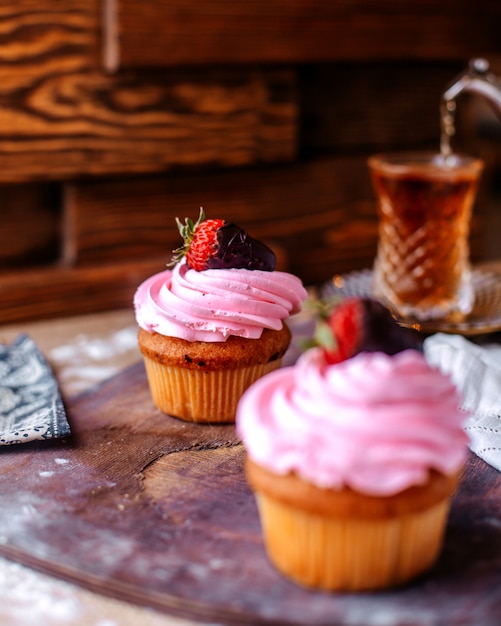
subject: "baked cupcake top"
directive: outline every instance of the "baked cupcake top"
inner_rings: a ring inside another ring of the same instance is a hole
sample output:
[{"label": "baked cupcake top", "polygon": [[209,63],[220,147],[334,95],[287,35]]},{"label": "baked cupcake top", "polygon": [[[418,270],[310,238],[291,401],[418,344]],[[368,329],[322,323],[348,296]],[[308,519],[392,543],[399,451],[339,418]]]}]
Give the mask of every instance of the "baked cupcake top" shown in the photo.
[{"label": "baked cupcake top", "polygon": [[426,483],[431,469],[447,475],[456,472],[465,461],[468,439],[462,427],[467,415],[461,411],[458,391],[448,376],[428,364],[422,352],[416,349],[404,349],[390,356],[380,350],[360,352],[338,363],[329,362],[324,349],[316,346],[302,354],[295,365],[270,373],[252,385],[241,398],[237,412],[237,429],[251,460],[278,474],[294,473],[319,487],[339,489],[346,487],[372,496],[392,495],[412,486]]},{"label": "baked cupcake top", "polygon": [[221,342],[232,336],[256,339],[260,337],[264,328],[279,330],[284,320],[299,311],[307,293],[300,279],[292,274],[275,270],[275,256],[267,246],[253,239],[235,225],[219,220],[205,220],[202,212],[195,225],[189,220],[183,225],[178,221],[181,233],[187,243],[176,252],[173,269],[155,274],[140,285],[134,296],[134,306],[138,325],[148,331],[192,341]]}]

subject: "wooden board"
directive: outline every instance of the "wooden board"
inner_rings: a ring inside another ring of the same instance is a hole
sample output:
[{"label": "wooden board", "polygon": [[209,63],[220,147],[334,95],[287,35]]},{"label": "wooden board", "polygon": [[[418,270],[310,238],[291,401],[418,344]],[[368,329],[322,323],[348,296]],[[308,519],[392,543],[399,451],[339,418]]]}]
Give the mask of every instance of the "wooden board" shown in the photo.
[{"label": "wooden board", "polygon": [[119,263],[109,263],[103,266],[77,268],[60,266],[52,266],[30,269],[2,271],[0,278],[0,323],[4,324],[17,322],[21,320],[39,320],[130,307],[136,287],[151,274],[165,268],[165,258]]},{"label": "wooden board", "polygon": [[[307,284],[327,281],[336,273],[371,266],[376,252],[377,226],[376,207],[365,156],[346,159],[329,158],[267,169],[259,168],[185,175],[116,180],[90,181],[68,185],[67,204],[71,225],[66,234],[77,265],[103,267],[117,259],[137,260],[158,257],[160,269],[168,262],[172,250],[180,246],[180,237],[174,218],[197,217],[199,205],[203,206],[208,217],[220,217],[239,224],[253,236],[265,241],[275,249],[284,269],[296,274]],[[148,219],[144,220],[144,211],[148,212]]]},{"label": "wooden board", "polygon": [[491,55],[500,51],[498,27],[501,8],[497,0],[484,0],[478,4],[455,0],[423,0],[413,3],[403,3],[399,0],[336,0],[249,0],[245,3],[234,0],[214,0],[208,4],[186,0],[158,0],[143,3],[132,0],[106,0],[107,11],[104,26],[106,43],[104,56],[108,69],[198,63],[257,62],[319,62],[337,60],[424,58],[435,59],[467,58],[476,55]]},{"label": "wooden board", "polygon": [[0,187],[1,217],[0,240],[0,265],[1,269],[25,267],[37,263],[48,263],[57,261],[60,246],[62,211],[57,202],[57,191],[54,185],[35,184],[31,185],[6,185]]},{"label": "wooden board", "polygon": [[306,590],[278,575],[265,556],[255,501],[246,484],[243,469],[244,451],[232,426],[196,426],[160,414],[150,402],[143,366],[138,363],[93,391],[66,401],[74,435],[71,441],[3,449],[0,455],[0,554],[91,589],[174,614],[218,623],[339,625],[380,624],[428,626],[470,624],[485,626],[501,621],[501,475],[473,455],[469,460],[464,478],[453,505],[443,553],[435,567],[428,574],[404,588],[382,593],[330,594]]},{"label": "wooden board", "polygon": [[49,0],[19,0],[0,5],[1,34],[0,47],[0,183],[71,179],[89,176],[160,172],[173,168],[235,166],[291,160],[296,156],[298,111],[296,77],[293,68],[235,67],[217,67],[189,68],[154,71],[150,68],[110,75],[102,71],[101,54],[107,40],[101,22],[104,3],[100,0],[69,0],[55,3]]}]

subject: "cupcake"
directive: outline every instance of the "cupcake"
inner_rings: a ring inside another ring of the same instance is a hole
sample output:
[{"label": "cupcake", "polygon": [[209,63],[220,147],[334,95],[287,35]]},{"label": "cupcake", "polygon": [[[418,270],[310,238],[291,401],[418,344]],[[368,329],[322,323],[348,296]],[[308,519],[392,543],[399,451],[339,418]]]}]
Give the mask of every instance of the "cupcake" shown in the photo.
[{"label": "cupcake", "polygon": [[217,219],[206,220],[202,210],[197,223],[187,219],[184,224],[177,220],[185,244],[173,254],[172,268],[153,275],[140,285],[134,296],[134,308],[139,328],[138,341],[143,358],[153,402],[162,412],[188,421],[219,423],[234,422],[237,403],[244,390],[258,378],[279,367],[291,340],[291,333],[285,322],[290,315],[298,312],[307,294],[299,278],[289,273],[275,270],[275,256],[271,249],[248,235],[236,225]]},{"label": "cupcake", "polygon": [[[451,497],[455,491],[467,451],[467,438],[462,427],[465,416],[460,410],[457,390],[448,377],[429,365],[420,349],[406,348],[409,337],[390,341],[392,354],[382,351],[382,337],[376,350],[366,352],[356,337],[360,335],[356,320],[348,315],[339,326],[348,331],[347,345],[358,345],[360,351],[340,361],[338,342],[328,348],[314,347],[302,354],[295,365],[270,374],[253,384],[242,396],[237,413],[237,430],[247,450],[246,465],[247,478],[255,494],[262,525],[267,555],[278,570],[294,581],[308,587],[340,591],[378,590],[403,584],[431,567],[441,550]],[[351,301],[352,310],[366,311],[363,303]]]}]

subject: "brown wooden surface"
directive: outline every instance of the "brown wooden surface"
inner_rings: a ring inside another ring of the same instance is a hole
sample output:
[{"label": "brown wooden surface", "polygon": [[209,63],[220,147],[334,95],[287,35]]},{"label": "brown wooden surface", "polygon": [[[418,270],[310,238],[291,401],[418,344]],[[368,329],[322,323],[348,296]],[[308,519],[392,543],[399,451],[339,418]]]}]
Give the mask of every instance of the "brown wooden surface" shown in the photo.
[{"label": "brown wooden surface", "polygon": [[60,225],[62,220],[61,209],[57,192],[52,185],[35,185],[30,186],[18,185],[9,185],[0,189],[0,268],[19,267],[34,265],[38,263],[49,263],[57,261],[60,255],[61,241]]},{"label": "brown wooden surface", "polygon": [[[294,71],[255,68],[195,70],[182,73],[146,72],[139,74],[122,73],[113,78],[96,72],[64,72],[42,67],[37,74],[27,76],[21,84],[4,84],[0,112],[0,182],[35,180],[54,180],[91,175],[157,172],[177,166],[240,166],[245,164],[291,160],[296,154],[296,126],[297,108]],[[13,138],[13,128],[19,128],[21,132]]]},{"label": "brown wooden surface", "polygon": [[111,44],[119,51],[108,55],[110,67],[168,66],[174,64],[244,62],[296,62],[368,59],[457,58],[500,52],[498,28],[501,10],[497,0],[482,0],[475,4],[464,1],[446,0],[439,3],[429,0],[405,4],[398,0],[341,0],[249,0],[245,2],[221,0],[204,3],[181,0],[159,0],[138,3],[134,0],[117,0],[117,14],[105,22]]},{"label": "brown wooden surface", "polygon": [[0,276],[0,325],[25,320],[37,320],[89,313],[131,306],[133,295],[139,283],[153,273],[165,269],[165,263],[158,259],[86,268],[47,267],[29,270],[3,271]]},{"label": "brown wooden surface", "polygon": [[67,0],[55,3],[50,0],[16,0],[16,2],[3,2],[0,8],[0,14],[2,22],[2,45],[0,45],[0,76],[2,87],[2,95],[11,90],[20,88],[30,83],[34,76],[40,76],[43,72],[55,76],[77,71],[100,69],[100,0]]},{"label": "brown wooden surface", "polygon": [[[295,273],[307,285],[319,284],[331,279],[333,275],[372,266],[377,244],[377,222],[375,202],[364,157],[324,159],[294,165],[265,169],[237,170],[231,174],[223,173],[153,177],[117,181],[107,180],[68,185],[66,193],[66,214],[62,263],[30,269],[5,268],[0,275],[0,323],[73,315],[130,306],[135,288],[149,275],[165,269],[173,250],[180,245],[180,237],[175,224],[175,216],[195,218],[202,203],[209,217],[219,217],[236,222],[257,238],[264,240],[277,251],[279,269]],[[492,258],[487,252],[486,239],[491,231],[484,204],[480,201],[474,212],[471,242],[474,262]],[[12,229],[3,233],[6,241],[5,251],[12,251],[21,240]],[[18,228],[24,228],[23,215],[16,212]],[[44,232],[27,229],[26,234],[38,237]]]},{"label": "brown wooden surface", "polygon": [[491,626],[501,621],[501,532],[498,520],[501,495],[501,475],[472,454],[454,502],[443,551],[436,565],[426,575],[403,588],[375,594],[325,594],[300,588],[279,575],[266,559],[255,502],[245,480],[243,469],[244,452],[232,426],[191,425],[158,413],[151,403],[142,364],[134,365],[98,388],[66,401],[74,438],[54,444],[22,445],[0,450],[0,527],[0,554],[105,594],[116,596],[166,612],[217,623],[341,625],[388,623],[397,626],[465,625]]},{"label": "brown wooden surface", "polygon": [[[411,149],[439,150],[439,100],[447,84],[464,69],[465,61],[453,60],[378,61],[367,59],[356,63],[348,62],[310,64],[300,67],[299,80],[301,99],[301,148],[304,154],[335,154],[347,157],[355,153]],[[462,138],[464,133],[459,123],[465,106],[462,102],[458,112],[458,138]]]},{"label": "brown wooden surface", "polygon": [[[181,242],[174,217],[196,219],[200,205],[209,217],[220,217],[237,223],[255,237],[267,241],[283,254],[283,267],[296,274],[308,283],[328,280],[335,272],[372,265],[376,245],[376,210],[365,158],[329,159],[298,165],[241,171],[230,174],[221,172],[186,176],[164,177],[125,181],[101,181],[69,186],[67,194],[71,228],[66,234],[76,265],[107,264],[118,258],[138,259],[156,257],[167,264],[173,251]],[[144,220],[144,211],[148,212],[148,219]]]},{"label": "brown wooden surface", "polygon": [[[367,185],[366,156],[375,151],[438,147],[438,99],[444,85],[463,68],[469,56],[487,54],[495,72],[501,73],[498,28],[501,6],[497,0],[403,3],[399,0],[264,0],[197,2],[190,0],[70,0],[63,2],[22,0],[0,7],[0,323],[72,314],[127,305],[145,266],[163,267],[175,242],[174,215],[191,214],[209,201],[217,214],[222,210],[274,244],[282,264],[309,283],[322,281],[337,273],[371,265],[375,247],[374,204]],[[498,231],[499,128],[475,102],[465,131],[459,128],[464,150],[487,158],[484,193],[475,212],[473,260],[499,256]],[[483,216],[490,209],[494,220],[484,221]],[[468,107],[462,102],[457,121]]]},{"label": "brown wooden surface", "polygon": [[168,74],[150,69],[110,76],[101,70],[101,0],[71,0],[67,2],[21,0],[15,3],[5,3],[0,10],[3,37],[0,46],[0,183],[79,178],[91,175],[162,171],[174,166],[233,166],[251,163],[289,160],[295,156],[297,108],[293,68],[280,69],[248,67],[171,70]]},{"label": "brown wooden surface", "polygon": [[296,140],[294,123],[296,112],[293,72],[254,68],[190,70],[170,73],[146,71],[109,76],[101,70],[101,1],[73,0],[64,3],[21,1],[5,4],[0,11],[3,27],[0,49],[0,80],[3,88],[0,106],[0,183],[36,180],[58,180],[89,175],[161,171],[173,166],[216,165],[229,166],[293,158]]},{"label": "brown wooden surface", "polygon": [[[165,265],[181,242],[174,218],[197,217],[199,206],[203,206],[208,217],[221,217],[240,225],[256,238],[265,240],[279,252],[282,268],[297,275],[307,284],[322,283],[338,273],[372,266],[377,244],[377,224],[376,205],[365,156],[346,158],[328,158],[280,167],[205,174],[112,181],[90,182],[67,186],[67,203],[70,227],[65,236],[70,246],[71,261],[79,266],[105,265],[121,258],[131,261],[155,256]],[[472,230],[472,247],[476,258],[483,247],[485,217],[480,209],[476,207]]]}]

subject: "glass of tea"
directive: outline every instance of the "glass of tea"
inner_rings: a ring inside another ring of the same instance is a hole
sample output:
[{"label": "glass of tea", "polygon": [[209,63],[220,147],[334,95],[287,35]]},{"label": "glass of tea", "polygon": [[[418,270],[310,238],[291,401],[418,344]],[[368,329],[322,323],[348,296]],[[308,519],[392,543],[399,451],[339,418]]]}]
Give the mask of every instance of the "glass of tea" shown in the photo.
[{"label": "glass of tea", "polygon": [[455,323],[463,320],[473,308],[474,299],[469,256],[469,235],[472,209],[483,164],[481,160],[473,157],[453,154],[446,158],[439,154],[420,152],[375,155],[368,159],[369,169],[378,204],[379,228],[378,248],[374,268],[374,296],[382,300],[400,317],[406,320],[442,320]]}]

